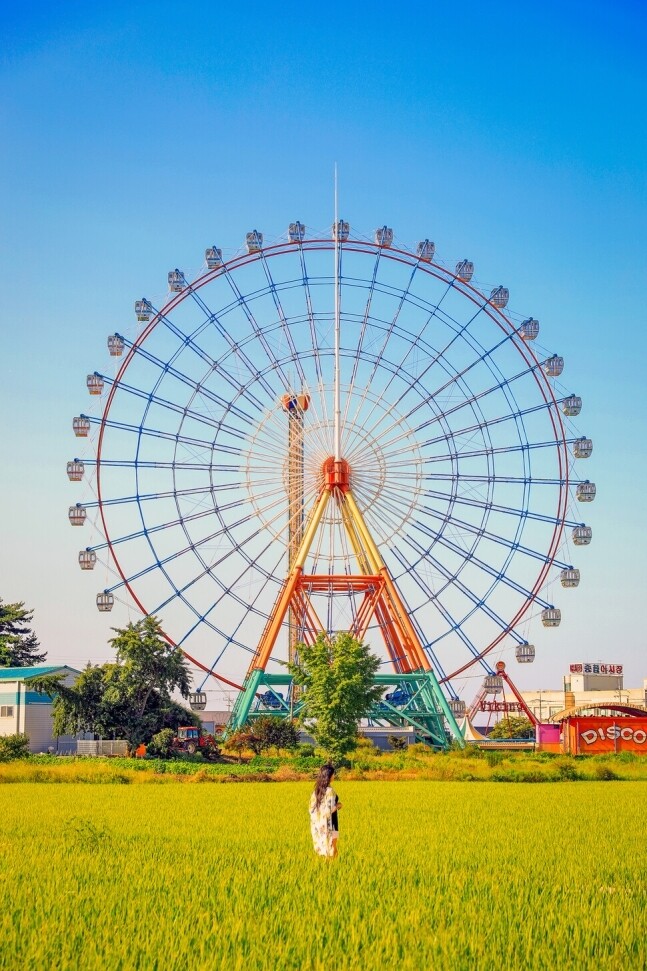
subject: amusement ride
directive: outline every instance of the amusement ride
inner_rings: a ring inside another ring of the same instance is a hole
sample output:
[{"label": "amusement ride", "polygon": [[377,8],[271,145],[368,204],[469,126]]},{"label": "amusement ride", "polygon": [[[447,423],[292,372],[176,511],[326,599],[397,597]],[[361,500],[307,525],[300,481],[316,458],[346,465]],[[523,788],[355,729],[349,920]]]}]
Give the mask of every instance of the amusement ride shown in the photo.
[{"label": "amusement ride", "polygon": [[368,238],[354,233],[336,213],[331,232],[311,232],[297,220],[282,237],[268,244],[256,229],[247,233],[244,248],[228,256],[210,245],[197,275],[171,269],[164,299],[135,301],[137,330],[111,333],[106,344],[114,366],[87,375],[87,388],[99,408],[73,418],[74,434],[92,443],[91,456],[68,461],[68,478],[86,483],[93,496],[69,507],[70,524],[94,531],[78,555],[81,571],[104,570],[105,585],[95,597],[99,611],[110,612],[117,598],[161,619],[169,642],[178,645],[198,674],[192,704],[204,709],[208,683],[238,690],[229,725],[237,727],[261,713],[297,716],[303,699],[294,691],[285,663],[318,635],[350,631],[384,659],[377,681],[385,693],[370,715],[372,723],[413,727],[417,737],[439,748],[460,735],[466,680],[481,671],[481,699],[502,692],[501,655],[529,664],[536,654],[526,632],[534,621],[550,629],[562,620],[552,595],[579,585],[580,571],[571,563],[573,548],[589,545],[593,531],[574,511],[595,498],[595,485],[579,475],[580,462],[591,455],[593,442],[570,427],[583,402],[559,384],[564,358],[538,350],[539,322],[509,311],[506,287],[477,287],[471,260],[445,265],[428,238],[409,248],[385,225]]}]

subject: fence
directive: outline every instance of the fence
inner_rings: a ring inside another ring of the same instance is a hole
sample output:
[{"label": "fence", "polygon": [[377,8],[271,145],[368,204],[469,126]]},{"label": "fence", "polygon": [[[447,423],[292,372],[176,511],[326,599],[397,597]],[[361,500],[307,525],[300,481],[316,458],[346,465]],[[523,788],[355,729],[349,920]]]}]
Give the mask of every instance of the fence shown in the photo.
[{"label": "fence", "polygon": [[126,740],[79,740],[77,743],[77,755],[102,756],[126,756],[128,747]]}]

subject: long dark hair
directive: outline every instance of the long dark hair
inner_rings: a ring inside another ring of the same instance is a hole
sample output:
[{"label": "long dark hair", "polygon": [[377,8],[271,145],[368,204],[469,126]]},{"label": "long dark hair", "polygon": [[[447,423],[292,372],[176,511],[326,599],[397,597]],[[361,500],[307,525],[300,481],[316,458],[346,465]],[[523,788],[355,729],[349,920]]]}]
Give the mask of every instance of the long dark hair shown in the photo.
[{"label": "long dark hair", "polygon": [[314,792],[316,800],[316,808],[318,809],[324,797],[326,791],[329,786],[335,771],[334,766],[329,763],[322,766],[318,774],[315,785]]}]

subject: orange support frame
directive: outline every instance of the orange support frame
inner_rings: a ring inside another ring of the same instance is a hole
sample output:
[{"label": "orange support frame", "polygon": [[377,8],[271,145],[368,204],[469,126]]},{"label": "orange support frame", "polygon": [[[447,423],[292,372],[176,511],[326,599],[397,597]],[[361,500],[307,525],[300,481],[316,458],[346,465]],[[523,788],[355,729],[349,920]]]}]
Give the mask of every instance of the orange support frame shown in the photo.
[{"label": "orange support frame", "polygon": [[[353,496],[345,463],[340,463],[340,468],[326,466],[323,487],[308,522],[299,548],[294,556],[290,572],[284,582],[248,670],[248,675],[254,670],[265,670],[282,627],[289,615],[302,619],[304,640],[311,642],[325,629],[317,615],[310,598],[312,592],[348,593],[349,589],[365,593],[350,631],[357,639],[363,639],[373,617],[377,619],[390,658],[395,670],[402,673],[432,670],[422,645],[390,574],[382,559]],[[337,501],[342,521],[362,572],[354,575],[306,575],[303,571],[305,562],[330,499]]]}]

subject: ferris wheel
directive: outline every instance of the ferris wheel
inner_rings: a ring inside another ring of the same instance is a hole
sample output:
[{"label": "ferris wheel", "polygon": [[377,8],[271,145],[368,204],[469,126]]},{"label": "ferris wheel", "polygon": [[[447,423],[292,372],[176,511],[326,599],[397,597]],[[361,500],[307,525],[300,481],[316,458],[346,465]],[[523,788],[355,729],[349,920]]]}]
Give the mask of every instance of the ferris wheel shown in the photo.
[{"label": "ferris wheel", "polygon": [[[401,672],[408,666],[397,653],[407,636],[418,644],[413,662],[427,665],[458,713],[460,680],[468,671],[493,676],[490,659],[509,652],[525,663],[536,655],[528,632],[560,624],[556,593],[580,583],[571,548],[590,544],[592,530],[572,511],[595,498],[595,485],[579,476],[580,461],[591,456],[592,442],[569,427],[583,402],[560,385],[563,357],[538,350],[539,321],[510,312],[506,287],[477,287],[470,260],[444,265],[429,238],[408,249],[385,225],[370,238],[351,234],[348,223],[337,219],[330,233],[309,233],[301,222],[291,223],[287,234],[266,246],[260,231],[247,232],[244,248],[227,257],[214,245],[206,249],[205,262],[195,276],[174,268],[168,275],[169,292],[160,301],[136,300],[137,329],[107,338],[114,367],[88,375],[88,390],[100,407],[73,420],[75,435],[92,441],[92,455],[68,462],[69,479],[87,481],[95,496],[69,507],[70,523],[95,531],[78,555],[82,571],[104,564],[107,582],[96,598],[99,611],[111,610],[116,598],[162,618],[166,634],[207,678],[240,687],[258,659],[263,642],[263,669],[278,670],[306,630],[359,630],[372,648]],[[372,588],[365,578],[387,576],[399,599],[365,607]],[[404,610],[408,627],[399,642],[388,627]],[[298,568],[302,580],[288,597],[285,584]]]}]

